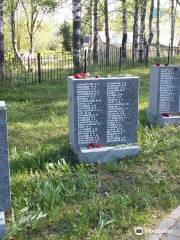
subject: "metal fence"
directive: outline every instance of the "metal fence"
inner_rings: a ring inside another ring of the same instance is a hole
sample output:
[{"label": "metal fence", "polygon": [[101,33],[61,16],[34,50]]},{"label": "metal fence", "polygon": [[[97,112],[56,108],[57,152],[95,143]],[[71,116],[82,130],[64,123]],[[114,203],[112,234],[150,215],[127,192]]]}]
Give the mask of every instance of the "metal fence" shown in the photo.
[{"label": "metal fence", "polygon": [[[67,76],[73,74],[73,58],[71,53],[63,52],[59,52],[50,55],[48,54],[42,54],[38,53],[36,56],[25,59],[21,62],[10,57],[9,56],[5,63],[4,72],[0,74],[0,87],[15,87],[28,85],[32,84],[49,83],[55,83],[67,78]],[[93,60],[94,58],[93,54],[89,53],[87,57],[87,71],[89,71],[91,75],[97,74],[102,75],[114,72],[120,72],[127,68],[148,66],[157,62],[162,63],[167,63],[167,62],[180,64],[180,49],[175,49],[173,53],[173,57],[170,57],[168,49],[160,50],[160,57],[156,57],[156,50],[150,50],[144,51],[142,62],[138,60],[138,56],[132,61],[132,50],[128,49],[125,54],[123,54],[122,49],[117,49],[110,50],[109,54],[109,58],[107,60],[107,55],[105,51],[98,51],[96,61]],[[85,64],[85,60],[84,53],[82,53],[82,72]],[[127,55],[124,59],[123,55]]]}]

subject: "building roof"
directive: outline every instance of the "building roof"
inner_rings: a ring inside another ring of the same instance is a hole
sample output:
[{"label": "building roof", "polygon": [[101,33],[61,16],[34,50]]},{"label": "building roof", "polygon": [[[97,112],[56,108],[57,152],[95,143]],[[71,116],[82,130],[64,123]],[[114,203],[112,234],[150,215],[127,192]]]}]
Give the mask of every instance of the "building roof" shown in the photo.
[{"label": "building roof", "polygon": [[[122,43],[122,34],[110,31],[109,33],[110,39],[110,46],[121,47]],[[133,32],[127,32],[127,47],[132,47],[133,39]],[[99,37],[103,43],[106,43],[106,39],[105,32],[103,31],[99,31],[101,32],[98,32]]]},{"label": "building roof", "polygon": [[[109,30],[110,44],[110,45],[117,46],[115,47],[119,47],[121,46],[122,40],[121,34],[110,31]],[[105,31],[99,31],[98,34],[99,37],[103,43],[106,43],[106,40]]]},{"label": "building roof", "polygon": [[[110,31],[109,30],[110,42],[110,46],[119,47],[121,47],[122,43],[122,34]],[[170,33],[168,32],[164,33],[165,30],[160,33],[160,46],[164,47],[168,47],[170,42]],[[127,47],[132,47],[133,39],[133,32],[127,32]],[[106,41],[105,31],[99,31],[98,34],[98,36],[105,45]],[[180,46],[180,37],[177,35],[175,35],[174,42],[174,47],[176,47]],[[87,36],[84,36],[84,45],[88,45],[89,43],[89,36],[85,35]],[[153,47],[156,43],[156,36],[154,36],[152,43]],[[153,27],[153,31],[154,33],[154,29]],[[156,34],[155,32],[154,34]]]}]

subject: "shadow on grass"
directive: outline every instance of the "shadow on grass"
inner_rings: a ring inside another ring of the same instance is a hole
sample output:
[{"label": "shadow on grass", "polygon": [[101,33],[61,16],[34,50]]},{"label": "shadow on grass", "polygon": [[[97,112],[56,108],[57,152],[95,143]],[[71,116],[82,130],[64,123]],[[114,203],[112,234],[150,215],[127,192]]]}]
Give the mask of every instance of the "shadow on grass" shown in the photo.
[{"label": "shadow on grass", "polygon": [[67,112],[67,90],[66,81],[62,81],[61,84],[49,85],[37,85],[25,88],[10,89],[6,91],[0,91],[0,99],[5,101],[7,105],[8,111],[8,122],[32,122],[39,121],[44,119],[48,119],[52,116],[64,116]]},{"label": "shadow on grass", "polygon": [[[68,163],[72,165],[72,166],[77,164],[78,162],[76,157],[71,150],[70,147],[68,139],[66,135],[65,135],[58,138],[49,140],[47,142],[52,144],[43,143],[43,145],[38,148],[36,152],[28,151],[26,151],[15,156],[13,158],[11,162],[11,173],[16,173],[28,171],[43,170],[47,163],[56,163],[61,160],[63,159]],[[53,144],[51,143],[54,142],[59,143],[57,144]]]},{"label": "shadow on grass", "polygon": [[13,108],[9,108],[7,112],[8,116],[8,122],[11,123],[29,123],[36,122],[34,123],[44,120],[49,120],[50,118],[57,117],[65,117],[67,114],[67,105],[65,104],[62,105],[64,106],[58,106],[58,101],[53,103],[44,105],[30,102],[32,103],[25,105],[27,106],[22,106]]},{"label": "shadow on grass", "polygon": [[147,126],[148,122],[147,116],[146,113],[147,109],[145,107],[143,110],[142,108],[139,112],[139,124],[144,127]]},{"label": "shadow on grass", "polygon": [[52,103],[50,102],[56,100],[65,101],[66,97],[67,81],[64,80],[59,83],[45,85],[47,84],[38,85],[34,85],[26,87],[15,88],[3,90],[0,90],[0,93],[1,99],[7,101],[7,103],[20,103],[28,101],[32,101],[36,103],[42,103],[42,101],[45,103]]}]

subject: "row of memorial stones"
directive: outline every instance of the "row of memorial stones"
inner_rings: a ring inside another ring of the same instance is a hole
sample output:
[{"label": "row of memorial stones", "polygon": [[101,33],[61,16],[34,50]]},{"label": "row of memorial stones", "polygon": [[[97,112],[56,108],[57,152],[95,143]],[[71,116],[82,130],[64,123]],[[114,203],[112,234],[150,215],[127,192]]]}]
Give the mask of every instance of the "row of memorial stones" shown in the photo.
[{"label": "row of memorial stones", "polygon": [[[129,156],[133,156],[139,154],[139,148],[137,142],[138,114],[138,105],[139,77],[122,76],[116,77],[98,78],[76,79],[71,76],[68,80],[69,135],[71,147],[81,161],[90,163],[97,162],[105,162],[123,158]],[[150,99],[148,113],[149,122],[161,125],[162,126],[170,124],[180,124],[180,67],[176,66],[152,66],[151,72],[150,91]],[[10,207],[10,195],[9,172],[8,156],[7,129],[6,108],[4,102],[0,102],[0,237],[5,233],[5,224],[4,211]]]},{"label": "row of memorial stones", "polygon": [[[139,148],[137,144],[138,110],[139,78],[130,76],[119,76],[115,77],[107,77],[79,79],[72,77],[68,78],[69,122],[69,131],[71,147],[81,161],[90,163],[95,162],[106,162],[115,159],[120,159],[129,156],[133,156],[139,153]],[[148,121],[153,124],[157,124],[161,126],[172,124],[180,124],[180,66],[165,66],[160,64],[151,67],[150,95],[149,108],[147,112]]]}]

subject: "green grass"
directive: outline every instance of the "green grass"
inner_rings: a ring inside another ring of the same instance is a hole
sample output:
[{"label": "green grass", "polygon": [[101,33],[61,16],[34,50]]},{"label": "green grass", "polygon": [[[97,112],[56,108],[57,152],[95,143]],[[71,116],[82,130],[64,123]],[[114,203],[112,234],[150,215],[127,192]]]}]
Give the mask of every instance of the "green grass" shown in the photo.
[{"label": "green grass", "polygon": [[146,125],[146,110],[148,103],[148,94],[149,78],[148,69],[144,68],[128,69],[130,74],[141,75],[140,100],[139,144],[141,148],[141,153],[138,157],[126,159],[117,163],[113,163],[98,165],[86,165],[78,164],[69,147],[67,121],[67,110],[66,81],[53,85],[40,85],[3,91],[0,92],[0,98],[6,101],[8,109],[9,145],[10,149],[12,204],[12,209],[6,214],[8,222],[8,238],[21,240],[28,239],[38,240],[42,239],[53,240],[57,239],[68,240],[90,239],[94,240],[121,239],[145,239],[135,236],[134,227],[141,226],[146,230],[154,229],[155,225],[179,203],[179,185],[180,181],[179,177],[180,167],[179,161],[180,151],[180,128],[174,127],[159,128],[155,127],[151,128]]}]

